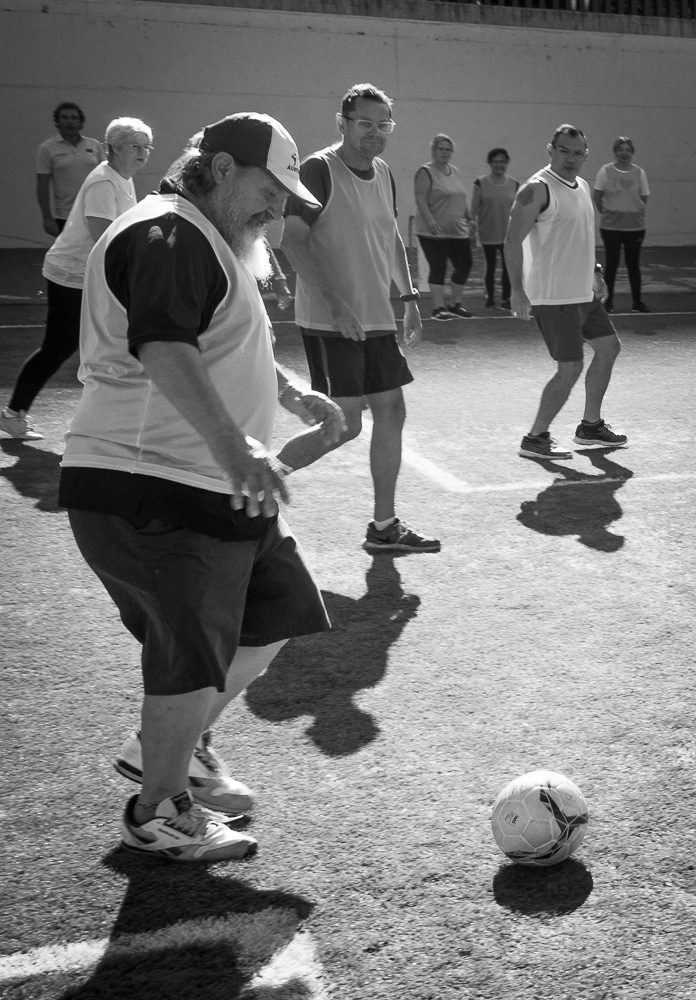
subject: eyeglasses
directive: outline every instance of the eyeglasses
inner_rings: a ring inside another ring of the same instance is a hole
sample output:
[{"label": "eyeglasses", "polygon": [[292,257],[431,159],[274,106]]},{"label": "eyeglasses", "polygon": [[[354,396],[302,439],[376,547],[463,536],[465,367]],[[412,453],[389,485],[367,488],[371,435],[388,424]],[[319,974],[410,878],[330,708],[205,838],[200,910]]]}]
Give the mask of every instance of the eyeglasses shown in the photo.
[{"label": "eyeglasses", "polygon": [[155,147],[152,145],[146,144],[146,145],[135,143],[126,144],[126,147],[132,151],[137,153],[141,152],[149,155]]},{"label": "eyeglasses", "polygon": [[381,134],[389,134],[393,132],[396,124],[392,119],[387,120],[375,121],[364,119],[356,119],[349,116],[341,115],[345,119],[354,122],[357,131],[366,133],[376,128]]}]

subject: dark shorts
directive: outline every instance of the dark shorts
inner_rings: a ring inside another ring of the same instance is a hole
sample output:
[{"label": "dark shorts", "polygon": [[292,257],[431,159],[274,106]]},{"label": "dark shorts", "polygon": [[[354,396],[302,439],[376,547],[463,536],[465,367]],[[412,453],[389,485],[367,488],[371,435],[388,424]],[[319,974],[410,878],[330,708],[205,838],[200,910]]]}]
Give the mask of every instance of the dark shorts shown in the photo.
[{"label": "dark shorts", "polygon": [[310,334],[302,328],[303,341],[313,389],[332,397],[361,397],[393,390],[414,381],[394,332],[369,337],[364,341],[355,341],[333,334],[325,336]]},{"label": "dark shorts", "polygon": [[595,298],[592,302],[561,305],[533,305],[533,314],[551,357],[558,362],[574,362],[583,360],[583,342],[609,336],[617,336],[616,331],[607,313],[599,300]]},{"label": "dark shorts", "polygon": [[73,509],[68,512],[74,536],[85,560],[100,579],[119,610],[124,625],[142,645],[142,673],[146,695],[177,695],[209,687],[224,691],[227,672],[238,646],[261,647],[295,636],[328,630],[330,625],[318,586],[304,561],[296,541],[282,518],[270,522],[265,537],[257,541],[227,541],[155,520],[139,530],[122,517]]}]

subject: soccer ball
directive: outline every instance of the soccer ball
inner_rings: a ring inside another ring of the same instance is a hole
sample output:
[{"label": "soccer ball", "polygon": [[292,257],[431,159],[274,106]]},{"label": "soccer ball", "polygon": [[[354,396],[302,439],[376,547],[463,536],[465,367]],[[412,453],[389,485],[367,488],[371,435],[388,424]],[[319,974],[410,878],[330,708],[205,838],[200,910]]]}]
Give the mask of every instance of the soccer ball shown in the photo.
[{"label": "soccer ball", "polygon": [[562,774],[547,770],[538,770],[524,774],[508,783],[500,792],[493,805],[492,830],[496,843],[507,857],[518,864],[533,866],[549,866],[557,864],[571,856],[584,838],[588,823],[588,807],[582,792],[573,782]]}]

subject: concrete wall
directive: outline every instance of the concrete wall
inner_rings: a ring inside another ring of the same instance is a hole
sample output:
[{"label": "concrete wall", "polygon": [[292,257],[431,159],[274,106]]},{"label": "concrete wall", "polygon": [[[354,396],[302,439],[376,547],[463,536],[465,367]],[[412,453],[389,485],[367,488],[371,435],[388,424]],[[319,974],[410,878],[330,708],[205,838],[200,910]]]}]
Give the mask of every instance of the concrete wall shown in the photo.
[{"label": "concrete wall", "polygon": [[236,110],[266,110],[288,125],[304,155],[335,138],[334,113],[350,83],[369,79],[394,97],[397,125],[386,154],[397,180],[403,235],[413,209],[412,180],[416,167],[428,157],[429,140],[435,131],[449,132],[457,144],[456,161],[469,182],[485,170],[485,152],[494,145],[505,145],[512,154],[511,174],[523,179],[545,162],[545,145],[555,126],[568,120],[587,131],[591,149],[585,174],[591,181],[599,165],[611,159],[611,142],[617,134],[631,134],[637,146],[636,161],[646,169],[651,186],[648,242],[655,244],[696,244],[696,129],[696,38],[617,33],[555,28],[414,20],[281,10],[267,10],[154,0],[5,0],[0,11],[0,127],[5,138],[0,191],[0,247],[46,245],[34,196],[34,152],[38,143],[52,133],[51,111],[60,100],[74,99],[87,113],[86,133],[99,138],[110,118],[125,114],[139,116],[153,126],[156,148],[147,174],[135,178],[139,195],[151,190],[186,138],[204,124]]}]

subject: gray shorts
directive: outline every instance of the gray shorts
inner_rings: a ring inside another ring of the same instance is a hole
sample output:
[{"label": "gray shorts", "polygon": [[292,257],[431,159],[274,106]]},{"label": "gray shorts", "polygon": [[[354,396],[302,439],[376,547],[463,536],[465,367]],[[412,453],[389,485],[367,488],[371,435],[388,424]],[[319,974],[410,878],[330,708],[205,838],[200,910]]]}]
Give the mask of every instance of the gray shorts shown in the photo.
[{"label": "gray shorts", "polygon": [[261,647],[295,636],[328,630],[330,625],[318,586],[303,559],[296,540],[282,518],[270,522],[264,537],[256,541],[227,541],[155,520],[139,530],[121,516],[69,509],[70,524],[83,557],[102,582],[118,608],[124,625],[142,645],[142,669],[145,694],[157,695],[182,694],[209,687],[224,691],[227,672],[238,646]]},{"label": "gray shorts", "polygon": [[583,342],[608,336],[617,336],[614,326],[599,299],[590,302],[561,305],[534,305],[533,314],[551,357],[558,362],[574,362],[583,360]]}]

